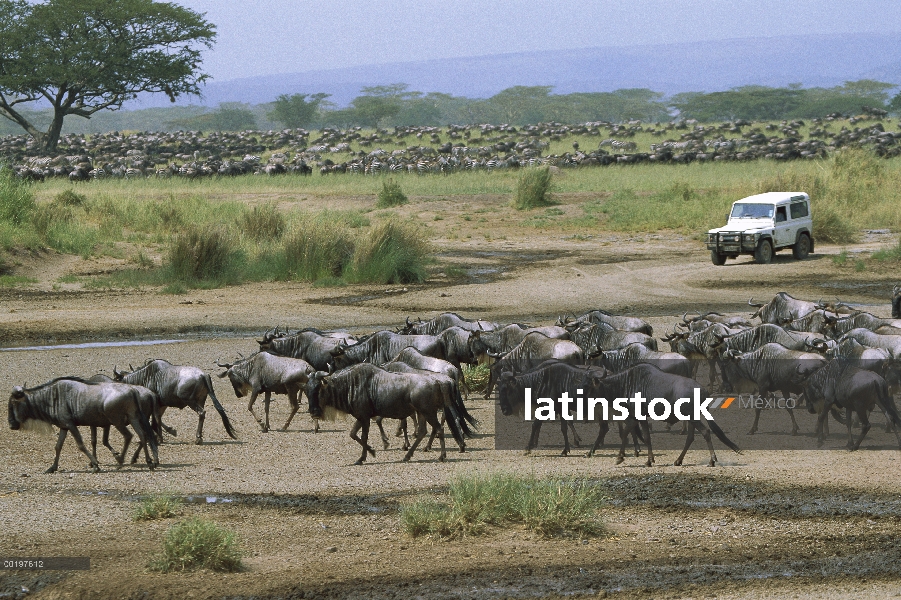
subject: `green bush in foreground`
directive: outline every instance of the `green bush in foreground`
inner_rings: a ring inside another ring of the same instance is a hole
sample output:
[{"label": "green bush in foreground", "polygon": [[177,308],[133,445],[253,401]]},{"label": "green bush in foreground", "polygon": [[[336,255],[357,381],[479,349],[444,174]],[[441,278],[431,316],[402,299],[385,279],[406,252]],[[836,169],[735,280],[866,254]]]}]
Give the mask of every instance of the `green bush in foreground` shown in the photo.
[{"label": "green bush in foreground", "polygon": [[381,283],[416,283],[424,281],[427,277],[425,262],[430,253],[430,244],[422,231],[413,227],[400,224],[392,221],[388,221],[376,226],[357,241],[353,259],[351,279],[358,282]]},{"label": "green bush in foreground", "polygon": [[244,213],[239,220],[238,224],[240,229],[244,234],[257,241],[276,240],[282,236],[286,229],[286,220],[274,203],[270,202],[252,208]]},{"label": "green bush in foreground", "polygon": [[518,180],[512,206],[518,210],[528,210],[553,204],[550,194],[552,178],[549,166],[540,168],[524,170]]},{"label": "green bush in foreground", "polygon": [[403,192],[399,183],[392,179],[389,179],[383,182],[382,189],[378,192],[376,208],[388,208],[407,204],[409,200]]},{"label": "green bush in foreground", "polygon": [[518,524],[544,537],[572,534],[583,536],[603,534],[604,527],[598,514],[605,501],[598,486],[586,481],[573,479],[542,479],[504,474],[495,474],[486,477],[468,476],[458,477],[449,483],[448,502],[439,502],[431,498],[424,498],[404,507],[400,514],[401,524],[406,532],[414,537],[426,535],[445,538],[484,534],[488,527]]},{"label": "green bush in foreground", "polygon": [[178,515],[183,504],[181,499],[171,494],[163,493],[165,494],[152,494],[142,499],[135,511],[133,517],[135,521],[143,521],[170,518]]},{"label": "green bush in foreground", "polygon": [[486,364],[471,365],[465,364],[461,366],[465,382],[468,390],[472,392],[483,392],[488,385],[490,374],[490,366]]},{"label": "green bush in foreground", "polygon": [[203,568],[215,571],[235,572],[241,569],[242,554],[235,534],[219,526],[213,522],[197,518],[191,518],[174,524],[167,530],[164,539],[162,553],[151,561],[149,567],[153,570],[164,572],[181,571]]}]

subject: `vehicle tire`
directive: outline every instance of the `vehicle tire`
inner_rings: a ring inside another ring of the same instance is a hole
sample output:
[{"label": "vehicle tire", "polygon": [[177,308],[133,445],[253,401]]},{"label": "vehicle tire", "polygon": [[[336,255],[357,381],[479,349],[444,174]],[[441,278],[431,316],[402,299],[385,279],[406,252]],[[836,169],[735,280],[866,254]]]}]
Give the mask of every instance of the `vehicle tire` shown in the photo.
[{"label": "vehicle tire", "polygon": [[771,240],[764,239],[759,242],[754,254],[755,261],[759,264],[767,264],[771,263],[774,254]]},{"label": "vehicle tire", "polygon": [[725,264],[727,257],[725,254],[718,253],[716,250],[711,250],[711,260],[713,264],[717,266],[721,266]]},{"label": "vehicle tire", "polygon": [[793,248],[793,257],[798,260],[802,260],[808,257],[810,250],[810,237],[806,234],[801,234]]}]

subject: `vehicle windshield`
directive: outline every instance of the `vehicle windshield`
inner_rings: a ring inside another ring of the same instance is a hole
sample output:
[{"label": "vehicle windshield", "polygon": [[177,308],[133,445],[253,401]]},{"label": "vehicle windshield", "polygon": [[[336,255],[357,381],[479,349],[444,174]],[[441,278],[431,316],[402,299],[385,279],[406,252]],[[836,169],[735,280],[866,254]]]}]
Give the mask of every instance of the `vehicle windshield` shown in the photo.
[{"label": "vehicle windshield", "polygon": [[732,212],[729,218],[772,218],[774,213],[774,205],[770,204],[759,204],[742,203],[733,205]]}]

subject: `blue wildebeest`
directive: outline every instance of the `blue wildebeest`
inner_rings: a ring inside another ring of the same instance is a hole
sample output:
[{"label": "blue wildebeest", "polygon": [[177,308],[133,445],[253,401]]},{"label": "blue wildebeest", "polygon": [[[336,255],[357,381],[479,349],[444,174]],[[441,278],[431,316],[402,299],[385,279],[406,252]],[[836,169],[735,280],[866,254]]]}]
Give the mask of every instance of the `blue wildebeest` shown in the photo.
[{"label": "blue wildebeest", "polygon": [[198,422],[195,443],[201,445],[205,411],[204,406],[208,395],[221,418],[226,432],[231,438],[236,439],[233,429],[223,407],[215,396],[210,376],[199,368],[188,366],[175,366],[163,359],[150,360],[143,366],[131,372],[118,371],[114,366],[114,378],[118,381],[135,385],[141,385],[156,393],[161,403],[160,418],[168,407],[182,409],[188,406],[198,414]]},{"label": "blue wildebeest", "polygon": [[600,351],[621,349],[633,343],[639,343],[646,346],[651,350],[658,351],[657,339],[640,332],[633,332],[617,330],[604,323],[587,324],[583,323],[576,325],[567,325],[571,340],[577,344],[588,355],[593,355]]},{"label": "blue wildebeest", "polygon": [[[838,357],[811,375],[805,383],[804,391],[809,403],[820,404],[817,429],[819,446],[823,446],[826,419],[830,409],[834,404],[846,410],[845,422],[848,433],[847,449],[852,451],[857,450],[871,426],[867,414],[877,405],[882,409],[890,423],[895,426],[895,435],[901,449],[901,436],[898,432],[901,427],[901,419],[889,393],[886,381],[878,374],[855,366],[853,361]],[[851,430],[852,416],[855,412],[861,422],[861,435],[855,442]]]},{"label": "blue wildebeest", "polygon": [[850,339],[854,339],[863,345],[875,348],[882,348],[889,352],[894,359],[901,359],[901,335],[881,335],[869,330],[865,328],[858,328],[850,331],[842,336],[838,341],[841,342]]},{"label": "blue wildebeest", "polygon": [[399,333],[407,335],[436,335],[448,328],[457,326],[469,331],[490,331],[496,329],[498,324],[493,322],[480,320],[472,320],[464,318],[455,313],[449,312],[437,316],[428,321],[419,321],[415,323],[411,322],[408,316],[405,326]]},{"label": "blue wildebeest", "polygon": [[[737,351],[731,350],[723,352],[721,364],[724,378],[724,390],[728,393],[741,393],[743,387],[748,385],[762,397],[773,397],[774,391],[781,391],[786,399],[793,393],[800,395],[803,391],[804,380],[827,363],[827,359],[818,353],[804,352],[787,349],[779,344],[769,343],[751,352],[742,354]],[[761,408],[755,408],[755,419],[749,434],[757,433]],[[792,435],[796,435],[799,429],[791,408],[786,407],[792,422]]]},{"label": "blue wildebeest", "polygon": [[557,326],[533,327],[529,328],[515,324],[511,324],[490,332],[472,332],[469,338],[469,350],[476,359],[481,362],[484,358],[494,355],[507,353],[522,341],[524,337],[530,333],[536,332],[552,339],[570,339],[569,333],[565,328]]},{"label": "blue wildebeest", "polygon": [[[142,386],[133,386],[137,391],[142,412],[148,417],[158,443],[162,443],[162,433],[163,427],[169,435],[177,436],[176,430],[163,425],[160,419],[160,406],[159,398],[150,390]],[[118,462],[119,454],[109,445],[109,436],[110,426],[103,427],[102,444],[109,449]],[[102,374],[97,374],[85,380],[90,383],[114,383],[114,379]],[[97,426],[90,427],[92,451],[96,458],[97,436]],[[136,462],[143,445],[140,441],[130,462],[132,465]],[[129,432],[129,442],[132,437]]]},{"label": "blue wildebeest", "polygon": [[639,343],[633,343],[621,349],[615,350],[603,351],[595,357],[602,366],[613,373],[618,373],[640,364],[651,364],[664,371],[691,378],[692,370],[691,360],[676,352],[664,352],[654,351]]},{"label": "blue wildebeest", "polygon": [[[238,398],[242,397],[249,393],[248,409],[265,434],[269,429],[269,407],[272,394],[288,394],[291,411],[281,431],[286,431],[299,407],[299,398],[305,388],[308,378],[315,370],[309,363],[301,359],[273,355],[266,352],[259,352],[231,364],[216,362],[216,365],[227,370],[217,376],[221,378],[228,377]],[[256,415],[252,407],[261,391],[264,395],[264,403],[265,421]],[[319,430],[318,421],[314,421],[314,434]]]},{"label": "blue wildebeest", "polygon": [[753,298],[749,299],[748,305],[759,309],[752,314],[751,318],[760,318],[762,323],[779,324],[783,322],[801,318],[818,309],[828,309],[835,312],[836,306],[829,303],[804,301],[794,298],[785,292],[778,292],[769,303],[753,303]]},{"label": "blue wildebeest", "polygon": [[274,336],[271,331],[264,334],[263,339],[258,341],[261,350],[273,354],[306,360],[314,369],[326,371],[333,359],[330,352],[341,346],[356,343],[355,337],[352,341],[347,335],[330,334],[313,329],[303,330],[291,335],[277,337],[277,328]]},{"label": "blue wildebeest", "polygon": [[387,331],[380,331],[351,346],[339,345],[330,352],[337,370],[354,364],[367,362],[377,366],[389,362],[402,350],[407,347],[414,347],[422,354],[430,357],[443,359],[445,355],[443,344],[440,339],[432,335],[402,335]]},{"label": "blue wildebeest", "polygon": [[[332,410],[352,415],[356,420],[349,436],[362,446],[362,454],[355,464],[361,465],[365,461],[367,452],[375,457],[375,451],[368,443],[370,418],[382,417],[402,420],[416,415],[418,424],[415,439],[403,460],[408,461],[425,435],[427,423],[438,433],[441,447],[440,461],[446,459],[443,427],[437,417],[437,412],[442,411],[453,436],[459,443],[463,443],[463,435],[457,424],[462,417],[456,411],[453,398],[445,397],[441,387],[433,378],[422,376],[389,372],[368,363],[354,365],[333,373],[317,371],[309,379],[306,390],[312,417],[334,419]],[[362,435],[358,438],[357,433],[362,430]]]},{"label": "blue wildebeest", "polygon": [[648,335],[653,335],[653,329],[651,325],[642,319],[635,317],[613,315],[606,311],[597,309],[585,313],[579,316],[570,318],[560,317],[557,322],[558,326],[568,327],[583,324],[595,324],[602,323],[610,326],[615,329],[620,331],[639,332]]},{"label": "blue wildebeest", "polygon": [[850,332],[855,329],[862,328],[872,331],[881,335],[896,335],[901,334],[901,319],[883,319],[862,311],[854,314],[843,317],[826,317],[827,327],[834,338],[838,338]]},{"label": "blue wildebeest", "polygon": [[[94,453],[88,451],[78,430],[78,426],[105,427],[113,426],[125,437],[125,445],[116,460],[121,467],[132,435],[126,427],[131,424],[143,445],[148,468],[153,469],[158,462],[158,456],[156,439],[148,418],[141,410],[138,391],[134,387],[115,383],[91,383],[75,377],[62,377],[33,388],[14,387],[8,402],[8,420],[11,430],[19,430],[30,421],[39,421],[53,425],[60,429],[56,445],[55,460],[45,473],[54,473],[58,468],[60,453],[67,435],[71,433],[79,450],[89,458],[93,472],[100,472],[99,464]],[[152,461],[147,448],[153,453]]]},{"label": "blue wildebeest", "polygon": [[520,343],[509,352],[502,356],[492,356],[499,359],[490,368],[489,378],[484,397],[489,397],[500,374],[505,371],[520,373],[533,369],[547,360],[554,359],[573,362],[584,360],[584,353],[578,345],[569,340],[552,339],[538,332],[534,332],[526,335]]}]

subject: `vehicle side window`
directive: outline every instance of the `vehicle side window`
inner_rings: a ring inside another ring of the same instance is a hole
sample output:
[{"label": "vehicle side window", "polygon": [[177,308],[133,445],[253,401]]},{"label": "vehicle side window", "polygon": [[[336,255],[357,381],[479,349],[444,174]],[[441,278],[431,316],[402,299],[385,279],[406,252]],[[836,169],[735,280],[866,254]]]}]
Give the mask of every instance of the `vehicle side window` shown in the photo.
[{"label": "vehicle side window", "polygon": [[796,219],[806,217],[809,215],[808,210],[806,202],[798,202],[790,204],[790,213],[792,219]]},{"label": "vehicle side window", "polygon": [[776,223],[785,222],[787,219],[786,212],[786,208],[783,206],[781,206],[776,209],[775,221]]}]

